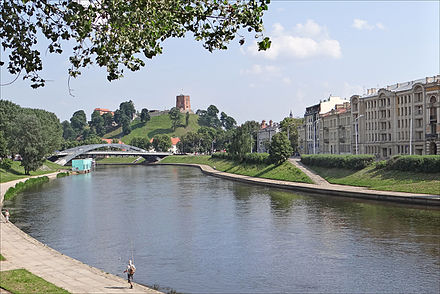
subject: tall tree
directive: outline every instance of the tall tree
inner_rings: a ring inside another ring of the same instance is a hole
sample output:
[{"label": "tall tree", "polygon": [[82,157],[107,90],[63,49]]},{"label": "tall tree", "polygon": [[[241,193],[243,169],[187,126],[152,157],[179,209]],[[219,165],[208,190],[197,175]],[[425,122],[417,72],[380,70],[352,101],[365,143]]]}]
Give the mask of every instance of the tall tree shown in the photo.
[{"label": "tall tree", "polygon": [[103,117],[101,116],[99,111],[95,110],[92,114],[90,124],[89,122],[90,128],[92,128],[98,136],[102,136],[105,134],[105,130],[104,121]]},{"label": "tall tree", "polygon": [[299,118],[285,117],[280,123],[281,130],[287,135],[291,145],[294,151],[298,151],[298,127],[302,125],[304,120],[303,118]]},{"label": "tall tree", "polygon": [[291,146],[286,134],[283,132],[279,132],[273,136],[271,141],[270,144],[269,154],[269,158],[273,163],[278,164],[282,163],[288,159],[292,154],[293,153],[293,149]]},{"label": "tall tree", "polygon": [[63,132],[63,138],[66,140],[72,140],[76,139],[76,134],[71,125],[69,121],[66,120],[62,122]]},{"label": "tall tree", "polygon": [[0,129],[3,133],[4,138],[7,143],[6,144],[8,153],[14,153],[13,147],[11,144],[13,136],[12,134],[13,128],[13,122],[19,114],[21,110],[20,106],[10,101],[6,100],[0,100]]},{"label": "tall tree", "polygon": [[219,118],[218,117],[219,110],[218,109],[215,105],[210,105],[205,112],[205,110],[199,110],[196,112],[199,116],[198,121],[200,125],[215,128],[217,129],[221,127],[221,122]]},{"label": "tall tree", "polygon": [[130,120],[131,121],[136,113],[135,107],[133,101],[131,100],[124,102],[121,103],[119,108],[122,114],[125,114]]},{"label": "tall tree", "polygon": [[190,118],[190,113],[188,112],[186,112],[185,119],[185,127],[188,127]]},{"label": "tall tree", "polygon": [[121,116],[121,122],[123,134],[126,135],[130,133],[131,132],[131,128],[130,124],[131,120],[130,119],[127,115],[123,114]]},{"label": "tall tree", "polygon": [[104,121],[104,126],[107,132],[112,129],[113,123],[113,115],[111,113],[107,112],[103,114],[102,117]]},{"label": "tall tree", "polygon": [[44,161],[46,156],[48,156],[61,146],[62,136],[62,127],[57,117],[52,113],[43,110],[35,109],[23,109],[18,116],[13,122],[14,126],[13,131],[13,138],[12,142],[15,149],[21,155],[22,159],[21,165],[24,167],[26,174],[40,167]]},{"label": "tall tree", "polygon": [[182,115],[179,109],[180,108],[174,107],[169,111],[169,116],[171,120],[172,124],[172,128],[174,131],[179,124],[180,124]]},{"label": "tall tree", "polygon": [[148,109],[144,108],[141,110],[141,114],[140,117],[142,122],[147,122],[151,120],[150,115]]},{"label": "tall tree", "polygon": [[87,120],[85,112],[82,110],[77,110],[73,115],[70,120],[72,128],[73,128],[77,135],[81,134],[87,124]]},{"label": "tall tree", "polygon": [[[37,40],[41,39],[48,41],[48,53],[61,54],[66,46],[65,40],[69,40],[68,45],[73,44],[73,55],[69,58],[71,65],[68,75],[75,77],[81,74],[81,69],[93,64],[107,68],[107,78],[110,82],[123,76],[124,67],[135,72],[145,65],[145,61],[163,52],[162,44],[169,38],[194,36],[195,40],[203,42],[203,47],[210,51],[217,49],[227,49],[227,45],[237,36],[240,36],[239,44],[245,43],[240,30],[255,32],[255,37],[261,40],[257,43],[260,51],[270,47],[270,39],[263,36],[263,14],[268,8],[269,0],[228,1],[206,0],[189,0],[159,1],[155,0],[137,1],[116,1],[112,0],[88,1],[78,1],[56,0],[52,1],[32,0],[2,1],[0,37],[3,49],[9,55],[7,68],[11,75],[23,74],[23,79],[30,79],[34,88],[44,86],[45,80],[38,74],[44,69],[41,54],[36,47]],[[89,4],[80,5],[85,2]]]},{"label": "tall tree", "polygon": [[243,159],[245,154],[251,152],[251,149],[253,145],[253,141],[252,136],[244,126],[242,125],[234,130],[234,134],[232,136],[231,143],[229,144],[228,151],[230,153],[239,160]]}]

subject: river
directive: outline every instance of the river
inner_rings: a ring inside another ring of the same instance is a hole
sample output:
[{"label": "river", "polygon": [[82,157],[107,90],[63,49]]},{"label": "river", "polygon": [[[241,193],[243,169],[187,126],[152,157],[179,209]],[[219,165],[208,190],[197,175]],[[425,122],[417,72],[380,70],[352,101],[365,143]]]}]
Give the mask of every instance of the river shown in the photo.
[{"label": "river", "polygon": [[137,269],[134,282],[172,288],[179,292],[192,293],[330,293],[440,293],[440,211],[387,203],[320,196],[294,194],[288,191],[245,184],[204,175],[197,168],[170,166],[113,166],[96,168],[92,173],[61,178],[42,185],[5,202],[5,206],[11,210],[11,219],[20,229],[60,252],[110,273],[121,276],[128,259],[133,256]]}]

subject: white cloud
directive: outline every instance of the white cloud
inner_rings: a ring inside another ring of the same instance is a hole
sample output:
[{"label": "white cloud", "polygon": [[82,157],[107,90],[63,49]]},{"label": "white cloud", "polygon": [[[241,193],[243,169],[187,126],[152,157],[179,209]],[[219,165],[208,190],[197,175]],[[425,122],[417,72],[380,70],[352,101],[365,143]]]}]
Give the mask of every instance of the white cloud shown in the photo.
[{"label": "white cloud", "polygon": [[385,28],[383,24],[379,22],[374,25],[368,23],[368,21],[360,19],[354,19],[353,22],[352,27],[353,27],[359,30],[372,30],[378,28],[376,29],[384,30]]},{"label": "white cloud", "polygon": [[290,85],[292,82],[290,78],[288,77],[284,77],[283,79],[282,77],[282,82],[287,85]]},{"label": "white cloud", "polygon": [[256,43],[248,47],[246,51],[248,53],[255,56],[260,56],[272,60],[285,57],[302,59],[320,56],[325,56],[333,58],[340,58],[342,55],[339,41],[330,38],[325,26],[321,26],[312,20],[308,20],[305,24],[297,24],[291,32],[286,31],[284,27],[279,23],[274,24],[272,33],[270,34],[272,43],[271,48],[265,51],[258,51]]}]

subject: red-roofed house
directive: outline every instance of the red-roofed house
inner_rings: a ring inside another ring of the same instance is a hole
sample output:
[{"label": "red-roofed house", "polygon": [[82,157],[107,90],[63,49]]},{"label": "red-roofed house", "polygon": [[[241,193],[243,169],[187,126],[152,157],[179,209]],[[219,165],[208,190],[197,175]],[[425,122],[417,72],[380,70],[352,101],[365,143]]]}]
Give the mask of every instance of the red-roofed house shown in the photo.
[{"label": "red-roofed house", "polygon": [[100,115],[102,115],[106,113],[111,113],[112,115],[113,116],[114,116],[114,112],[110,111],[109,109],[99,108],[95,108],[94,111],[98,111]]},{"label": "red-roofed house", "polygon": [[[113,139],[109,139],[101,138],[101,140],[107,142],[107,144],[109,144],[113,143]],[[123,144],[123,143],[120,139],[117,144]]]}]

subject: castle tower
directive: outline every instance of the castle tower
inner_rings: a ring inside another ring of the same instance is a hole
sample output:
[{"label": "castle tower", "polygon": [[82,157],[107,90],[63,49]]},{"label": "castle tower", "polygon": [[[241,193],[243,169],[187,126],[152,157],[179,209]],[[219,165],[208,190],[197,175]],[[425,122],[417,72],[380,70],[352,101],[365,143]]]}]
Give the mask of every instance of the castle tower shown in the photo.
[{"label": "castle tower", "polygon": [[181,112],[191,112],[190,97],[189,95],[185,95],[181,94],[181,95],[176,96],[176,107],[180,109]]}]

